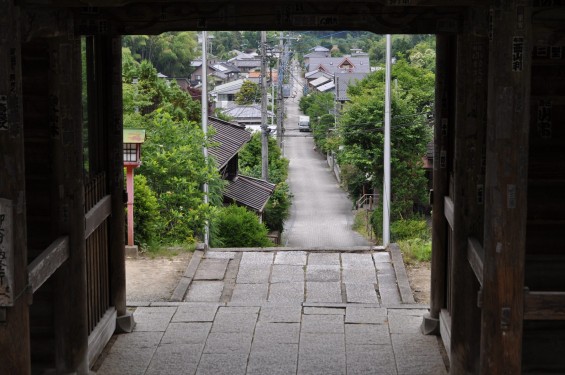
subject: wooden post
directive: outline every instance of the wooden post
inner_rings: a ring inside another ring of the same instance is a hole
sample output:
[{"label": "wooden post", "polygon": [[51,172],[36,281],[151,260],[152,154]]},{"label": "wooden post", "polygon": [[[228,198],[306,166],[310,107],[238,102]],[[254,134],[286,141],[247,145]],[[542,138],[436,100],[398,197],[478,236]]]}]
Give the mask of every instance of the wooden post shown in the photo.
[{"label": "wooden post", "polygon": [[467,260],[468,238],[472,236],[482,240],[484,171],[482,167],[485,153],[484,144],[487,113],[488,38],[469,34],[459,34],[457,42],[456,117],[454,140],[454,163],[453,178],[454,224],[452,240],[453,249],[451,263],[451,338],[450,373],[455,374],[475,374],[479,366],[480,321],[480,311],[477,305],[478,290],[480,286]]},{"label": "wooden post", "polygon": [[454,46],[454,36],[439,34],[436,38],[436,68],[435,109],[434,145],[433,190],[432,244],[431,286],[430,311],[424,318],[421,331],[426,334],[439,334],[439,316],[441,309],[445,307],[446,289],[447,236],[447,223],[444,213],[444,196],[448,195],[448,180],[447,155],[449,147],[450,113],[451,90],[453,77],[451,63]]},{"label": "wooden post", "polygon": [[126,166],[126,177],[127,193],[128,197],[127,206],[127,246],[134,246],[134,166]]},{"label": "wooden post", "polygon": [[58,373],[77,372],[81,374],[88,373],[88,363],[87,359],[88,341],[86,262],[84,199],[82,130],[81,55],[80,39],[70,39],[65,36],[50,39],[50,77],[49,88],[54,110],[58,115],[55,120],[58,131],[51,134],[52,162],[55,179],[54,207],[53,218],[60,235],[69,235],[69,258],[56,273],[57,287],[54,306],[55,316],[55,339],[56,369]]},{"label": "wooden post", "polygon": [[2,223],[3,234],[11,230],[10,243],[2,241],[3,248],[2,253],[10,251],[11,259],[4,259],[2,263],[3,277],[10,277],[4,272],[9,269],[11,273],[11,295],[5,306],[0,306],[0,351],[1,355],[0,366],[0,374],[31,374],[29,314],[27,283],[27,228],[25,193],[25,167],[22,96],[21,43],[19,17],[19,10],[12,1],[0,0],[0,81],[0,191]]},{"label": "wooden post", "polygon": [[512,0],[501,3],[491,10],[491,19],[488,92],[489,91],[486,155],[484,250],[485,255],[484,268],[480,374],[521,374],[524,288],[525,241],[526,233],[529,117],[530,110],[529,103],[530,92],[532,41],[531,8],[521,1]]}]

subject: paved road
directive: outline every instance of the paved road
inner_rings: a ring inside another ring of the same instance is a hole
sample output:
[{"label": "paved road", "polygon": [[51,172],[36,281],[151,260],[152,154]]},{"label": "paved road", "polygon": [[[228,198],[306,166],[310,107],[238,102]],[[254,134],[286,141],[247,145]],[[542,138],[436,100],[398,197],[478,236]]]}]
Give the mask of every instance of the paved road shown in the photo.
[{"label": "paved road", "polygon": [[[351,229],[353,221],[352,203],[340,187],[332,174],[324,157],[314,150],[314,143],[310,133],[299,133],[297,124],[300,113],[298,105],[301,96],[302,86],[295,82],[294,86],[295,98],[286,100],[285,105],[286,110],[284,152],[286,157],[290,160],[289,171],[289,183],[291,191],[294,196],[291,216],[287,222],[283,234],[283,246],[311,248],[316,247],[345,247],[370,245],[363,237]],[[298,77],[296,70],[293,76]]]}]

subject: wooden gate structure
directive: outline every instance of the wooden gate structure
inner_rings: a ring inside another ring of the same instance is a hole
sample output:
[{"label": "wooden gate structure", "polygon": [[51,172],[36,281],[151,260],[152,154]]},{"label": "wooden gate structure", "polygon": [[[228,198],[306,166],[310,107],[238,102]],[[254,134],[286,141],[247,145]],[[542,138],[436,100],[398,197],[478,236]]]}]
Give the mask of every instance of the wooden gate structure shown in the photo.
[{"label": "wooden gate structure", "polygon": [[429,313],[423,319],[423,333],[442,335],[450,360],[450,374],[524,374],[565,373],[565,172],[565,2],[561,0],[313,0],[298,1],[141,0],[0,0],[0,374],[84,373],[116,328],[127,331],[133,322],[125,307],[124,224],[122,145],[121,34],[156,34],[173,30],[366,30],[378,33],[428,33],[437,35],[433,211],[432,293]]}]

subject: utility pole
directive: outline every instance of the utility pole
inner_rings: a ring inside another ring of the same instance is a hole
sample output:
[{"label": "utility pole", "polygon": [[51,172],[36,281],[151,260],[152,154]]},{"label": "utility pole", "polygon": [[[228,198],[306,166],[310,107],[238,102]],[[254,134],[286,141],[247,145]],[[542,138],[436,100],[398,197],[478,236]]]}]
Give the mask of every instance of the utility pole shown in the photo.
[{"label": "utility pole", "polygon": [[279,48],[278,71],[278,75],[277,79],[278,83],[278,95],[277,118],[277,135],[278,145],[282,151],[283,145],[283,112],[284,108],[283,93],[283,70],[284,70],[282,62],[283,58],[283,33],[282,31],[278,33],[280,38],[279,43]]},{"label": "utility pole", "polygon": [[387,33],[386,38],[385,91],[385,107],[384,130],[384,167],[383,190],[383,246],[386,247],[390,244],[390,205],[391,193],[390,189],[391,185],[390,160],[390,137],[391,105],[391,89],[390,85],[391,81],[391,35]]},{"label": "utility pole", "polygon": [[266,31],[261,31],[261,122],[262,144],[262,179],[268,180],[268,145],[269,129],[267,123],[267,67],[266,44]]},{"label": "utility pole", "polygon": [[[205,140],[207,143],[207,133],[208,111],[208,103],[207,80],[207,31],[203,31],[202,34],[202,88],[201,103],[202,105],[201,110],[202,130],[204,134]],[[206,248],[208,248],[209,242],[209,224],[207,220],[205,224],[204,242]],[[209,187],[206,181],[203,186],[204,198],[204,203],[208,205],[209,199]],[[208,149],[206,143],[203,145],[203,153],[206,166],[208,165]]]}]

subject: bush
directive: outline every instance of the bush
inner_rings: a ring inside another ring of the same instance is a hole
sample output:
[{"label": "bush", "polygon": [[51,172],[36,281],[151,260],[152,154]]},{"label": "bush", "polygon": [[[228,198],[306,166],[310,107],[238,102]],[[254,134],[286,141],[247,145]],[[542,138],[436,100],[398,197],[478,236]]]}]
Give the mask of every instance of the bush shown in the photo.
[{"label": "bush", "polygon": [[259,222],[258,217],[253,213],[242,207],[234,205],[220,208],[216,211],[213,219],[211,223],[211,237],[210,242],[212,247],[260,247],[273,246],[273,243],[267,238],[268,231],[265,225]]},{"label": "bush", "polygon": [[265,223],[269,229],[282,232],[284,227],[285,220],[289,217],[292,195],[286,182],[282,182],[277,185],[265,208],[264,215],[264,219]]},{"label": "bush", "polygon": [[412,219],[410,220],[400,220],[396,221],[391,224],[391,237],[396,241],[416,238],[424,240],[429,240],[430,236],[429,229],[427,223],[424,219]]},{"label": "bush", "polygon": [[159,207],[156,196],[147,183],[146,177],[142,175],[134,175],[134,235],[135,241],[142,249],[151,249],[158,241],[158,236],[164,225],[159,214]]},{"label": "bush", "polygon": [[404,260],[408,263],[426,262],[431,260],[431,241],[418,238],[413,238],[397,242],[404,256]]}]

